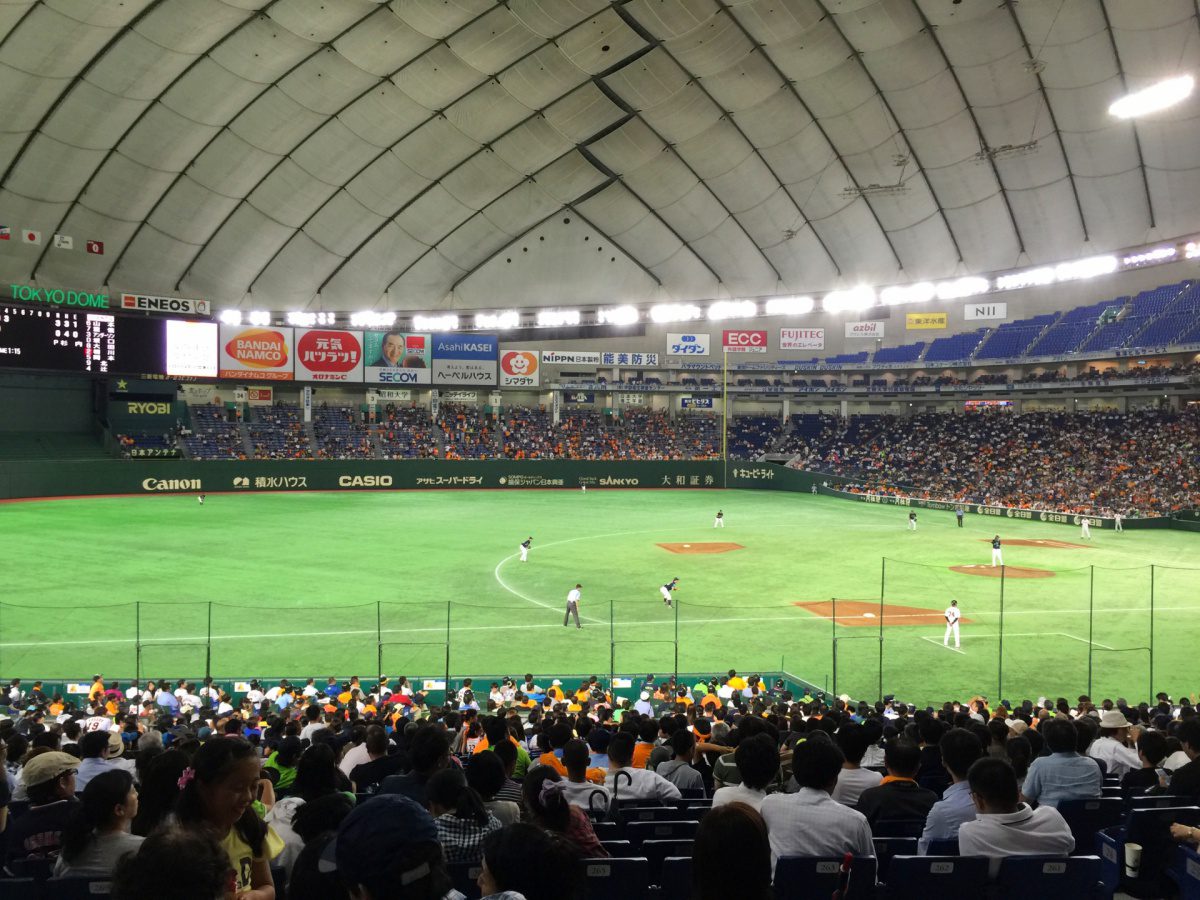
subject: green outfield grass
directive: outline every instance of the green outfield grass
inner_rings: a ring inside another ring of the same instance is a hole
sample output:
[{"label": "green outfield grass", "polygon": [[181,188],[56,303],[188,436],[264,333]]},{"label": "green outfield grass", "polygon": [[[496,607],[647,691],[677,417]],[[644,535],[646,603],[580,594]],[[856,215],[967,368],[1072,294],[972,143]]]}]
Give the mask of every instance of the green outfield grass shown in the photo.
[{"label": "green outfield grass", "polygon": [[[1052,579],[1004,580],[953,573],[949,566],[990,562],[989,538],[1079,541],[1075,527],[968,515],[961,530],[950,513],[921,511],[917,533],[906,531],[907,510],[785,492],[592,490],[576,491],[322,493],[211,495],[201,507],[194,496],[75,499],[0,505],[0,559],[6,582],[0,610],[0,677],[84,678],[96,671],[122,679],[133,676],[140,633],[142,678],[197,676],[209,668],[217,676],[375,675],[380,632],[385,674],[434,675],[444,672],[447,619],[454,676],[510,673],[608,674],[612,653],[616,672],[670,672],[678,661],[679,671],[786,671],[832,689],[836,637],[838,691],[871,698],[882,688],[917,703],[1001,691],[1010,699],[1086,692],[1090,673],[1093,694],[1143,699],[1150,687],[1149,652],[1151,629],[1153,592],[1154,690],[1190,692],[1195,642],[1188,627],[1199,607],[1196,535],[1167,531],[1101,532],[1086,549],[1005,546],[1005,563],[1054,571]],[[795,605],[837,598],[879,603],[940,611],[957,598],[965,619],[961,652],[943,647],[941,623],[909,613],[883,628],[861,607],[840,623]],[[744,549],[712,555],[676,555],[657,544],[733,541]],[[561,627],[565,595],[576,582],[583,583],[583,630]],[[657,588],[678,575],[677,611],[664,608]],[[532,533],[535,543],[528,564],[517,561],[517,544]],[[726,529],[711,527],[718,506],[726,511]]]}]

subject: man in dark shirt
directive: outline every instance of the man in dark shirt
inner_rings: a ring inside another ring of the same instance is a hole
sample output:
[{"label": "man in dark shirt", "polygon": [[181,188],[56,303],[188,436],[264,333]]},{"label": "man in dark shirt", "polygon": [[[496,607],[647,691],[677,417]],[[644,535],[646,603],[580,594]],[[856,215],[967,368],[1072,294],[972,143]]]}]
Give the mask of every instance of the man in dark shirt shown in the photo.
[{"label": "man in dark shirt", "polygon": [[368,762],[359,764],[351,770],[350,778],[357,793],[373,794],[379,791],[380,784],[388,777],[410,768],[408,754],[398,752],[388,755],[389,744],[385,730],[381,726],[373,725],[366,730],[365,744],[369,758]]},{"label": "man in dark shirt", "polygon": [[427,793],[427,784],[430,777],[437,771],[450,765],[450,741],[445,732],[437,725],[422,725],[410,741],[409,748],[412,770],[406,773],[387,776],[381,783],[379,794],[403,794],[424,806],[428,806]]},{"label": "man in dark shirt", "polygon": [[1172,773],[1169,787],[1165,792],[1172,795],[1188,797],[1193,799],[1200,798],[1200,719],[1190,718],[1181,723],[1177,732],[1184,753],[1190,761]]},{"label": "man in dark shirt", "polygon": [[75,775],[80,760],[65,753],[49,751],[30,758],[24,765],[21,777],[29,798],[30,806],[26,813],[10,822],[6,832],[5,864],[7,869],[16,861],[32,859],[51,860],[57,857],[61,847],[62,832],[77,803],[75,799]]},{"label": "man in dark shirt", "polygon": [[931,808],[938,798],[934,792],[920,787],[915,780],[921,762],[921,754],[917,745],[905,740],[895,740],[885,748],[885,765],[888,773],[880,786],[864,790],[859,798],[856,809],[864,815],[873,829],[880,822],[902,820],[918,820],[923,822]]}]

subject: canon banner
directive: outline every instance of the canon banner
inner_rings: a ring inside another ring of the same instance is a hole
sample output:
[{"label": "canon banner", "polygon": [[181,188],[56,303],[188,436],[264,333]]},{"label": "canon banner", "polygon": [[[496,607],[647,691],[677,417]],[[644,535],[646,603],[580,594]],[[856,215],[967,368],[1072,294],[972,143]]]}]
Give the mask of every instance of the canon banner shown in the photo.
[{"label": "canon banner", "polygon": [[297,381],[353,382],[357,384],[363,381],[364,361],[363,332],[316,329],[296,329],[296,354],[295,373]]},{"label": "canon banner", "polygon": [[767,332],[763,330],[724,330],[722,344],[725,352],[744,352],[765,353],[767,349]]},{"label": "canon banner", "polygon": [[366,383],[399,387],[430,384],[432,368],[431,334],[411,333],[396,331],[388,332],[368,331],[363,336],[364,371]]},{"label": "canon banner", "polygon": [[485,386],[497,386],[498,337],[494,336],[466,334],[434,334],[432,338],[433,346],[433,375],[435,383],[446,385]]},{"label": "canon banner", "polygon": [[885,321],[862,321],[858,322],[844,322],[845,338],[883,338],[885,331]]},{"label": "canon banner", "polygon": [[541,361],[543,365],[599,365],[601,353],[592,351],[555,351],[543,350],[541,354]]},{"label": "canon banner", "polygon": [[294,328],[287,327],[231,326],[222,325],[219,332],[220,354],[219,377],[252,380],[293,380]]},{"label": "canon banner", "polygon": [[825,328],[780,328],[780,350],[823,350],[825,346]]},{"label": "canon banner", "polygon": [[499,383],[501,387],[536,387],[540,385],[540,375],[539,354],[537,350],[509,350],[502,353],[500,357],[500,379]]}]

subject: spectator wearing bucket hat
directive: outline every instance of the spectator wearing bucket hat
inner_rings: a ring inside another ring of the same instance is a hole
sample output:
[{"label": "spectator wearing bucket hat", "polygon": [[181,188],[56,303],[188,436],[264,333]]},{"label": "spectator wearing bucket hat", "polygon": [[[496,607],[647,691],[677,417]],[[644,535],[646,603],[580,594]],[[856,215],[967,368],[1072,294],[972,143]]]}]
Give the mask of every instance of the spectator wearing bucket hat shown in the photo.
[{"label": "spectator wearing bucket hat", "polygon": [[1140,767],[1140,761],[1136,750],[1130,747],[1131,726],[1124,714],[1116,710],[1109,710],[1102,713],[1099,720],[1100,735],[1088,749],[1088,755],[1104,763],[1109,774],[1123,777],[1130,771]]},{"label": "spectator wearing bucket hat", "polygon": [[15,860],[56,858],[61,846],[62,832],[75,806],[76,774],[80,761],[66,752],[48,751],[29,758],[22,767],[21,781],[30,802],[29,810],[9,823],[6,833],[5,865]]},{"label": "spectator wearing bucket hat", "polygon": [[431,900],[461,897],[452,888],[434,819],[424,808],[409,798],[395,794],[379,796],[355,807],[339,826],[336,838],[327,846],[320,859],[318,870],[324,874],[336,874],[356,900]]}]

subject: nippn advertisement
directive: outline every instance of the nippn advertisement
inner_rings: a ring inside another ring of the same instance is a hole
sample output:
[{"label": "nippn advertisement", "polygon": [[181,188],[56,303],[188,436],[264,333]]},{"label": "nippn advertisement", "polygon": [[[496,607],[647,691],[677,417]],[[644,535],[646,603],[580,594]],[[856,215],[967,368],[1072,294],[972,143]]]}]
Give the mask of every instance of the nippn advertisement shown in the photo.
[{"label": "nippn advertisement", "polygon": [[499,387],[536,387],[540,385],[539,353],[535,350],[511,350],[501,353],[500,362],[500,378]]},{"label": "nippn advertisement", "polygon": [[293,380],[293,363],[294,329],[289,327],[246,327],[221,325],[220,330],[220,362],[219,377],[255,380]]},{"label": "nippn advertisement", "polygon": [[367,383],[399,387],[431,384],[432,336],[428,333],[388,332],[370,331],[365,333],[363,344],[365,364],[365,379]]},{"label": "nippn advertisement", "polygon": [[314,329],[296,329],[296,381],[350,382],[361,383],[363,379],[363,363],[364,359],[362,333],[358,332]]}]

